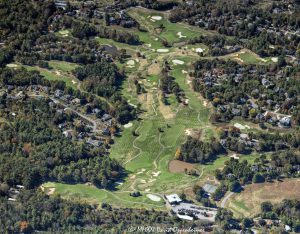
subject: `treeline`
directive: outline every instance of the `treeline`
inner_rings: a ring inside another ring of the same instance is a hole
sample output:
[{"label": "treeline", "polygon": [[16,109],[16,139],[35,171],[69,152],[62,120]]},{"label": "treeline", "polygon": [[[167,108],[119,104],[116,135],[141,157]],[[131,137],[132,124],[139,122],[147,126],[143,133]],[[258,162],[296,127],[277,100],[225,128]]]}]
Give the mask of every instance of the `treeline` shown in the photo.
[{"label": "treeline", "polygon": [[162,11],[164,11],[172,9],[176,6],[178,5],[178,3],[174,1],[167,1],[149,0],[142,0],[140,4],[141,6],[146,8],[151,9]]},{"label": "treeline", "polygon": [[90,37],[95,36],[99,36],[99,37],[111,39],[115,41],[132,45],[136,45],[140,44],[140,41],[138,36],[129,32],[121,30],[112,29],[108,27],[102,26],[96,26],[83,22],[78,22],[74,21],[72,24],[72,34],[73,36],[81,39]]},{"label": "treeline", "polygon": [[[50,107],[47,101],[30,99],[25,99],[16,103],[7,99],[4,95],[0,100],[1,106],[1,117],[8,122],[1,123],[0,140],[0,181],[11,186],[19,184],[23,185],[27,188],[33,188],[46,181],[51,180],[69,183],[80,183],[91,182],[100,187],[108,188],[114,180],[116,180],[122,176],[122,167],[115,161],[106,156],[106,150],[104,146],[96,149],[91,149],[85,144],[72,141],[64,137],[60,130],[56,127],[56,123],[60,121],[62,117],[55,109]],[[65,120],[72,118],[72,116],[64,116]]]},{"label": "treeline", "polygon": [[1,1],[0,8],[3,9],[0,13],[1,22],[0,23],[0,41],[5,43],[5,48],[0,50],[0,66],[3,66],[11,61],[14,55],[16,55],[18,50],[25,50],[30,51],[30,48],[34,45],[36,40],[42,35],[46,34],[48,31],[48,23],[52,18],[56,10],[55,6],[53,1],[44,1],[40,0],[35,2],[31,1],[14,0],[12,1]]},{"label": "treeline", "polygon": [[91,92],[102,97],[104,97],[110,100],[115,104],[114,109],[115,115],[120,123],[126,123],[132,119],[136,118],[136,111],[134,107],[130,106],[127,102],[121,95],[118,91],[120,87],[123,77],[118,71],[115,65],[106,61],[107,60],[102,59],[96,63],[78,67],[73,71],[74,75],[80,80],[84,82],[82,82],[83,87],[87,92]]},{"label": "treeline", "polygon": [[299,152],[291,151],[283,151],[281,152],[276,152],[271,155],[270,159],[267,159],[265,155],[263,155],[259,158],[257,158],[253,164],[249,164],[246,160],[241,161],[231,158],[230,160],[225,162],[225,167],[221,170],[216,170],[215,173],[216,178],[221,181],[238,183],[235,189],[238,189],[238,184],[257,183],[261,183],[267,181],[271,182],[273,180],[282,178],[287,177],[297,177],[298,173],[300,169],[300,156]]},{"label": "treeline", "polygon": [[200,141],[189,136],[188,136],[186,141],[185,143],[181,145],[180,151],[181,152],[176,155],[176,159],[192,163],[199,163],[204,164],[211,161],[215,160],[218,154],[226,153],[225,152],[225,151],[221,144],[214,138],[212,138],[210,142],[206,142]]},{"label": "treeline", "polygon": [[36,191],[32,190],[22,191],[19,195],[16,202],[10,202],[5,195],[5,189],[1,184],[0,189],[0,230],[10,233],[24,233],[47,232],[51,233],[62,232],[105,233],[118,233],[129,230],[128,227],[142,225],[154,225],[163,229],[172,226],[189,226],[175,217],[168,216],[165,212],[141,209],[132,209],[128,208],[120,209],[113,208],[107,204],[103,203],[100,210],[99,207],[82,203],[77,203],[64,200],[58,197],[50,197],[38,190]]}]

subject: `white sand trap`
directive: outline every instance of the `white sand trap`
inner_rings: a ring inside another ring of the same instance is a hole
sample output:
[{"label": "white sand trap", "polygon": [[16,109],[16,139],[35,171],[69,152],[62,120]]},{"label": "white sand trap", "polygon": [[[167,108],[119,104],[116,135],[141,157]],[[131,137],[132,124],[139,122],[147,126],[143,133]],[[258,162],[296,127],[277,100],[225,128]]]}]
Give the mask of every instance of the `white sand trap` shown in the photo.
[{"label": "white sand trap", "polygon": [[150,19],[150,21],[155,22],[157,22],[153,19]]},{"label": "white sand trap", "polygon": [[153,40],[157,41],[160,39],[156,38]]},{"label": "white sand trap", "polygon": [[130,68],[134,68],[136,66],[132,65],[128,65],[125,67]]},{"label": "white sand trap", "polygon": [[138,172],[136,174],[138,175],[143,173],[147,170],[143,168]]},{"label": "white sand trap", "polygon": [[187,104],[189,103],[189,99],[185,99],[184,101],[186,105]]},{"label": "white sand trap", "polygon": [[143,179],[139,181],[142,182],[140,183],[146,184],[146,180]]},{"label": "white sand trap", "polygon": [[55,74],[59,76],[61,76],[61,72],[59,71],[55,71]]},{"label": "white sand trap", "polygon": [[55,190],[55,188],[48,188],[47,195],[51,195],[54,194]]},{"label": "white sand trap", "polygon": [[176,60],[172,60],[173,64],[178,65],[183,65],[184,63],[185,62],[180,60],[174,59]]},{"label": "white sand trap", "polygon": [[192,131],[190,129],[186,129],[185,132],[186,135],[189,136],[191,135]]},{"label": "white sand trap", "polygon": [[262,58],[261,57],[261,61],[266,62],[267,62],[267,60]]},{"label": "white sand trap", "polygon": [[133,124],[132,123],[128,123],[124,125],[124,128],[129,128],[133,126]]},{"label": "white sand trap", "polygon": [[187,84],[189,84],[193,82],[189,80],[188,81],[187,79]]},{"label": "white sand trap", "polygon": [[204,49],[200,48],[196,48],[196,50],[194,50],[198,53],[200,53],[204,52]]},{"label": "white sand trap", "polygon": [[180,38],[186,38],[186,36],[182,35],[182,32],[178,32],[177,34],[179,37]]},{"label": "white sand trap", "polygon": [[135,61],[133,60],[129,60],[129,62],[128,60],[126,64],[131,66],[135,65]]},{"label": "white sand trap", "polygon": [[244,125],[245,128],[250,129],[251,127],[247,125]]},{"label": "white sand trap", "polygon": [[188,72],[186,70],[182,70],[182,74],[187,74]]},{"label": "white sand trap", "polygon": [[157,52],[164,53],[170,52],[169,51],[169,49],[157,49]]},{"label": "white sand trap", "polygon": [[151,200],[157,202],[158,202],[162,199],[160,197],[152,194],[147,194],[147,197]]},{"label": "white sand trap", "polygon": [[160,16],[152,16],[151,19],[155,21],[163,20],[162,19],[162,17]]},{"label": "white sand trap", "polygon": [[72,81],[71,80],[72,84],[76,84],[77,82],[73,80]]},{"label": "white sand trap", "polygon": [[12,63],[5,65],[10,68],[15,68],[19,67],[19,65]]},{"label": "white sand trap", "polygon": [[155,182],[157,180],[155,179],[151,179],[147,182],[150,183]]},{"label": "white sand trap", "polygon": [[150,48],[151,46],[150,42],[149,44],[144,44]]},{"label": "white sand trap", "polygon": [[235,159],[239,159],[239,157],[235,154],[231,155],[230,156],[230,157]]},{"label": "white sand trap", "polygon": [[207,107],[208,103],[205,99],[203,102],[203,106]]},{"label": "white sand trap", "polygon": [[237,123],[235,123],[234,126],[235,127],[241,130],[244,130],[245,128],[246,127],[241,124]]},{"label": "white sand trap", "polygon": [[160,171],[156,172],[152,172],[152,175],[155,177],[160,176],[158,175],[162,172]]},{"label": "white sand trap", "polygon": [[278,62],[278,57],[272,57],[271,60],[276,63]]},{"label": "white sand trap", "polygon": [[149,187],[148,189],[145,189],[145,192],[149,192],[150,191]]}]

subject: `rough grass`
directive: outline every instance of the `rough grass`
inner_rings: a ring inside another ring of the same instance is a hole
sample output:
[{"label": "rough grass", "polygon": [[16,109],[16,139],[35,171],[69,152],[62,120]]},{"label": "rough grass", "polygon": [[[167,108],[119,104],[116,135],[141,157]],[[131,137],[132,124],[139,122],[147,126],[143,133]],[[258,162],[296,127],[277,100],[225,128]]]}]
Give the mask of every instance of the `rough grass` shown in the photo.
[{"label": "rough grass", "polygon": [[228,206],[234,210],[236,216],[253,216],[260,212],[260,208],[259,204],[265,201],[269,201],[272,203],[278,203],[285,199],[300,199],[300,179],[287,179],[282,182],[276,181],[272,183],[252,184],[245,187],[244,191],[231,197]]}]

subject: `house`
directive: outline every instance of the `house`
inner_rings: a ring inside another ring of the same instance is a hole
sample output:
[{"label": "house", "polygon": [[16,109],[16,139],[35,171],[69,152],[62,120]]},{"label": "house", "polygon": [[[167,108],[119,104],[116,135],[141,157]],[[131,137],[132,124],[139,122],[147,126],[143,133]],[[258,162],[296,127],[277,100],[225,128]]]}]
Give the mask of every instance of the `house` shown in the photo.
[{"label": "house", "polygon": [[67,138],[71,139],[72,137],[73,130],[66,130],[64,131],[63,132],[64,136]]},{"label": "house", "polygon": [[95,147],[97,147],[101,146],[103,142],[99,140],[94,140],[90,138],[89,138],[86,143],[91,145]]},{"label": "house", "polygon": [[66,127],[67,125],[67,123],[65,122],[58,125],[59,130],[60,129],[62,129]]},{"label": "house", "polygon": [[57,89],[54,94],[55,97],[58,98],[62,96],[63,96],[63,92],[64,91]]},{"label": "house", "polygon": [[102,134],[104,135],[108,135],[106,136],[110,135],[110,131],[108,127],[107,127],[103,129],[102,130]]},{"label": "house", "polygon": [[207,183],[202,187],[205,192],[209,195],[213,194],[217,190],[217,186],[210,184]]},{"label": "house", "polygon": [[70,102],[74,105],[79,105],[81,101],[79,98],[75,98]]},{"label": "house", "polygon": [[113,118],[112,117],[112,116],[108,114],[104,114],[101,119],[103,122],[107,121]]},{"label": "house", "polygon": [[165,197],[167,200],[169,204],[173,206],[174,205],[180,204],[182,201],[182,199],[176,194],[172,194],[170,195],[166,195]]},{"label": "house", "polygon": [[289,128],[291,125],[291,117],[286,116],[281,119],[279,121],[278,125],[281,127],[285,128]]}]

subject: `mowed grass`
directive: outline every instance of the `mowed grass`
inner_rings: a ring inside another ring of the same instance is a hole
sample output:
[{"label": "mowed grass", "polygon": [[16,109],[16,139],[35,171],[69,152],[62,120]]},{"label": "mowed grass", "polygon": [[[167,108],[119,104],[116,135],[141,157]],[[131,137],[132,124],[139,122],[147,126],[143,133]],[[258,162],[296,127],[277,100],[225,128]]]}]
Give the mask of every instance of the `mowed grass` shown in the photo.
[{"label": "mowed grass", "polygon": [[[183,41],[193,38],[206,33],[202,30],[196,27],[192,27],[188,25],[176,23],[172,23],[167,19],[167,15],[163,13],[158,11],[142,9],[135,8],[129,10],[128,13],[147,29],[151,34],[156,35],[161,39],[164,39],[171,43]],[[155,20],[150,17],[154,17],[157,16],[163,17],[159,20]],[[162,25],[164,29],[161,32],[157,29]],[[180,32],[181,33],[181,37],[177,34]]]},{"label": "mowed grass", "polygon": [[165,209],[163,198],[159,201],[153,201],[147,197],[147,193],[144,193],[140,196],[135,198],[131,196],[129,192],[116,192],[112,193],[111,191],[96,188],[96,187],[84,184],[75,184],[75,185],[59,183],[55,183],[51,182],[52,183],[46,183],[42,185],[47,191],[50,188],[55,188],[54,195],[58,194],[63,198],[68,200],[82,202],[90,204],[96,204],[107,203],[112,204],[117,207],[147,208],[151,208],[155,207],[157,209]]},{"label": "mowed grass", "polygon": [[62,81],[66,83],[66,85],[75,89],[77,89],[80,81],[74,77],[70,72],[80,65],[77,64],[59,61],[50,61],[49,64],[50,68],[49,69],[43,68],[41,68],[37,66],[33,66],[23,65],[23,67],[29,71],[39,71],[42,76],[51,81],[56,80]]},{"label": "mowed grass", "polygon": [[281,182],[275,181],[271,183],[254,184],[246,185],[244,190],[242,192],[235,195],[230,198],[228,205],[229,208],[233,210],[234,214],[238,217],[252,217],[260,212],[260,206],[258,205],[265,201],[269,201],[272,203],[278,203],[285,199],[300,199],[300,179],[286,179]]}]

